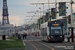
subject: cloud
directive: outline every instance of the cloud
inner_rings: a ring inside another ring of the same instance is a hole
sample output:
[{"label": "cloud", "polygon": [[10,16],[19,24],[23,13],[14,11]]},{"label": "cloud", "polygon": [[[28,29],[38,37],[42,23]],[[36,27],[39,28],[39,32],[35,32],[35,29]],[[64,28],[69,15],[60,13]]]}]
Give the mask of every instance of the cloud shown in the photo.
[{"label": "cloud", "polygon": [[1,15],[3,13],[1,12],[0,12]]},{"label": "cloud", "polygon": [[2,19],[2,16],[0,16],[0,19]]},{"label": "cloud", "polygon": [[30,2],[34,0],[9,0],[8,3],[8,5],[28,5],[26,6],[30,5]]},{"label": "cloud", "polygon": [[75,3],[72,7],[75,9]]},{"label": "cloud", "polygon": [[[39,7],[41,7],[41,11],[43,11],[43,6],[42,5],[38,5],[38,6],[35,5],[30,5],[30,3],[48,3],[48,0],[7,0],[8,12],[9,13],[9,16],[8,17],[9,17],[9,21],[10,21],[10,23],[15,25],[16,24],[16,25],[21,25],[25,23],[27,23],[27,20],[26,21],[24,19],[31,19],[26,17],[26,16],[29,16],[29,13],[26,12],[31,12],[31,11],[35,11],[39,9]],[[2,6],[3,6],[3,0],[0,0],[0,22],[2,20],[2,12],[1,11],[2,11]],[[63,2],[66,1],[66,2],[68,1],[69,2],[70,0],[67,0],[67,1],[66,0],[57,0],[57,2],[61,2],[61,1]],[[46,11],[46,9],[48,9],[48,4],[45,4],[44,10]],[[52,8],[56,6],[53,4],[50,5],[50,8]],[[54,3],[55,2],[55,0],[49,0],[50,1],[50,3]],[[30,15],[32,16],[32,15],[35,15],[33,13],[30,13]],[[75,8],[75,6],[73,5],[73,9]],[[29,23],[32,23],[32,21],[30,21]],[[35,7],[37,7],[35,8]],[[59,18],[61,18],[59,17]],[[39,10],[40,11],[40,10]],[[41,14],[42,14],[42,13]],[[25,22],[24,22],[25,21]]]},{"label": "cloud", "polygon": [[16,23],[17,26],[21,24],[23,24],[23,19],[18,16],[10,16],[9,18],[10,24],[14,24],[15,25]]},{"label": "cloud", "polygon": [[0,12],[0,23],[2,20],[2,12]]},{"label": "cloud", "polygon": [[75,12],[75,3],[72,7],[74,14]]}]

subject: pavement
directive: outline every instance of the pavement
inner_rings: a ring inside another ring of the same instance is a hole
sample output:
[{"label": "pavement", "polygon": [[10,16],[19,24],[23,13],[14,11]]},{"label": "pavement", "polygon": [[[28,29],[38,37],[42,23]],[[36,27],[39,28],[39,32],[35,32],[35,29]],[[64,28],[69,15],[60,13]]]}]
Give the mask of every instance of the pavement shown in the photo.
[{"label": "pavement", "polygon": [[32,44],[29,43],[31,42],[25,41],[24,41],[26,48],[26,50],[36,50]]},{"label": "pavement", "polygon": [[[69,40],[66,38],[65,37],[64,42],[67,42]],[[72,42],[72,38],[70,38],[70,42]],[[74,37],[74,41],[75,43],[75,39]]]}]

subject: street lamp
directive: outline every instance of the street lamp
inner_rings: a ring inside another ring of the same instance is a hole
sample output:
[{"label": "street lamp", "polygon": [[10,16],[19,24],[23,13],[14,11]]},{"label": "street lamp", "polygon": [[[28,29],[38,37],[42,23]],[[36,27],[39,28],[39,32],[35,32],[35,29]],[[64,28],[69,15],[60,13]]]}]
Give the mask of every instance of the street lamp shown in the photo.
[{"label": "street lamp", "polygon": [[71,26],[72,38],[72,42],[74,42],[73,30],[73,17],[72,12],[73,14],[72,7],[72,2],[73,4],[72,0],[71,1]]},{"label": "street lamp", "polygon": [[55,0],[55,11],[56,21],[57,19],[57,0]]}]

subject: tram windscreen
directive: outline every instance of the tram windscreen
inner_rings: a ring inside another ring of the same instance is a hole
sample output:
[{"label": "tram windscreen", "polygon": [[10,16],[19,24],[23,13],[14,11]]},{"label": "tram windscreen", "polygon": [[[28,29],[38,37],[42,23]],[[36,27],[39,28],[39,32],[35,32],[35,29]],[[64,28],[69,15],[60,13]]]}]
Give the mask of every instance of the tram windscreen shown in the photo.
[{"label": "tram windscreen", "polygon": [[62,35],[62,31],[61,27],[51,27],[51,35]]}]

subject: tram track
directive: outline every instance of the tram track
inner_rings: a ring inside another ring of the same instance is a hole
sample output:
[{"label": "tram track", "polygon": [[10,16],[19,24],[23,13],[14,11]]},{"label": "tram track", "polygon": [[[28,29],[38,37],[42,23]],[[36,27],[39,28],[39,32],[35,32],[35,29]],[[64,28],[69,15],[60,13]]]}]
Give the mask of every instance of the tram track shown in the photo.
[{"label": "tram track", "polygon": [[[63,42],[61,43],[52,43],[56,45],[64,46],[64,44],[68,45],[72,45],[68,43],[70,42]],[[37,41],[36,39],[35,41]],[[32,38],[32,40],[33,40],[33,39]],[[74,43],[73,42],[73,44],[74,44]],[[61,44],[63,45],[60,45]]]},{"label": "tram track", "polygon": [[27,41],[37,50],[39,49],[37,48],[28,40]]},{"label": "tram track", "polygon": [[[61,46],[59,47],[68,46],[73,46],[75,45],[71,45],[74,43],[70,44],[72,43],[66,42],[60,43],[56,42],[58,43],[47,43],[40,40],[42,39],[38,39],[37,37],[37,39],[34,37],[30,38],[32,37],[28,38],[27,42],[28,41],[36,50],[44,50],[41,48],[45,48],[47,50],[59,50],[57,49],[61,50],[59,49],[64,50],[65,48],[60,49],[62,48],[56,48],[56,46]],[[43,47],[40,47],[41,46]]]},{"label": "tram track", "polygon": [[[54,48],[51,47],[40,42],[38,42],[37,40],[34,40],[30,38],[31,40],[27,40],[36,50],[40,50],[41,49],[41,50],[45,50],[43,48],[38,47],[39,46],[45,47],[46,50],[54,50]],[[37,43],[39,44],[37,47]],[[34,42],[37,42],[34,44]],[[33,40],[32,42],[31,40]],[[33,42],[33,41],[35,41]],[[40,45],[41,44],[41,45]]]},{"label": "tram track", "polygon": [[[70,49],[66,47],[71,47],[69,48],[74,47],[75,47],[74,45],[68,45],[61,43],[45,43],[45,45],[50,46],[53,48],[55,49],[53,50],[64,50],[67,49],[65,48]],[[75,48],[71,49],[69,50],[75,50]]]},{"label": "tram track", "polygon": [[53,50],[55,49],[42,43],[38,42],[39,43]]},{"label": "tram track", "polygon": [[65,42],[61,43],[52,43],[56,45],[62,46],[67,45],[65,46],[69,46],[73,45],[68,42],[65,43]]}]

